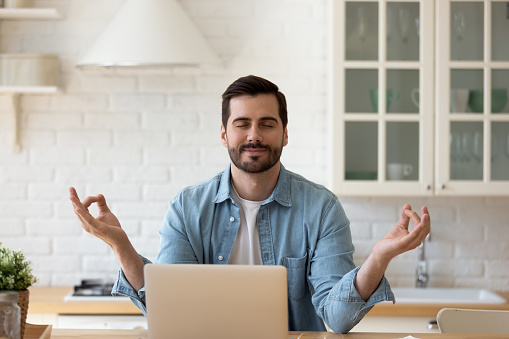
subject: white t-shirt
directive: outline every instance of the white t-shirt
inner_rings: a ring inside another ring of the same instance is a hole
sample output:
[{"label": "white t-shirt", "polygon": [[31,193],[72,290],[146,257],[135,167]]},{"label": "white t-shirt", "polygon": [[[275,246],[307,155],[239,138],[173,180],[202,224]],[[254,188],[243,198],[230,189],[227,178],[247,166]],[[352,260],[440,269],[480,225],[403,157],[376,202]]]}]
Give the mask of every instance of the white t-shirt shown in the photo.
[{"label": "white t-shirt", "polygon": [[230,189],[232,193],[233,200],[239,205],[240,221],[240,225],[235,243],[228,263],[231,264],[256,265],[261,265],[262,263],[257,224],[257,216],[261,201],[249,201],[241,198],[236,191],[230,182]]}]

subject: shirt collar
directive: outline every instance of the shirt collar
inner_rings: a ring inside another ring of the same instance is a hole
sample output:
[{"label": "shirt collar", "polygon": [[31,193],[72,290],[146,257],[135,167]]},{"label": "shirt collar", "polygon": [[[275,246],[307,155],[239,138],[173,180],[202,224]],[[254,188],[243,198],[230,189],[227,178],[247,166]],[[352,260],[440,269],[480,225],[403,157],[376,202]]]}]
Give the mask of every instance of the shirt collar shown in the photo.
[{"label": "shirt collar", "polygon": [[[266,204],[274,200],[280,204],[287,207],[291,207],[290,176],[288,172],[281,163],[280,172],[277,184],[271,195],[263,204]],[[220,203],[228,199],[233,200],[232,195],[230,190],[231,172],[231,163],[226,170],[222,173],[217,193],[213,203]]]}]

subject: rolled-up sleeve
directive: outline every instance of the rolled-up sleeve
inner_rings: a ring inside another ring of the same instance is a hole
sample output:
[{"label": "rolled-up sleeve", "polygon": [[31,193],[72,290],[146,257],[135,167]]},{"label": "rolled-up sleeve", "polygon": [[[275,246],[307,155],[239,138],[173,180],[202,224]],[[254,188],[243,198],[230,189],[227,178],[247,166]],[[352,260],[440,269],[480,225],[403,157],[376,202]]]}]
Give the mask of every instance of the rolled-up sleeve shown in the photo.
[{"label": "rolled-up sleeve", "polygon": [[[131,300],[135,306],[139,308],[146,317],[145,292],[145,285],[138,291],[135,290],[128,281],[123,272],[120,268],[117,279],[113,287],[111,292],[113,296],[122,295],[128,296]],[[144,257],[140,255],[143,260],[145,264],[151,264],[151,261]]]},{"label": "rolled-up sleeve", "polygon": [[355,277],[361,266],[358,267],[344,275],[343,277],[334,287],[329,293],[320,306],[319,314],[330,329],[338,333],[347,333],[372,309],[375,304],[384,301],[394,301],[394,297],[387,279],[384,277],[375,291],[366,301],[360,296],[354,285]]},{"label": "rolled-up sleeve", "polygon": [[354,284],[356,275],[361,266],[355,267],[353,260],[354,247],[352,241],[349,222],[338,200],[333,198],[324,213],[320,226],[320,236],[311,258],[309,280],[313,290],[313,296],[312,300],[317,313],[331,330],[338,333],[347,333],[367,314],[375,304],[384,301],[394,301],[394,297],[387,279],[383,277],[374,293],[365,301],[357,291]]}]

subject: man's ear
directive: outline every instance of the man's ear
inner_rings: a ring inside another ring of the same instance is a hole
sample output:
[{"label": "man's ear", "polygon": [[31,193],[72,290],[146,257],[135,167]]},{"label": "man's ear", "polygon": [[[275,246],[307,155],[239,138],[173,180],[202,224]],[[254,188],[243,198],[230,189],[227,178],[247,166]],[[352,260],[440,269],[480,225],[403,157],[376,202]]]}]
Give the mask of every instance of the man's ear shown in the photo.
[{"label": "man's ear", "polygon": [[227,148],[228,146],[226,133],[226,129],[223,124],[222,122],[221,124],[221,132],[220,134],[221,138],[221,142],[223,146]]},{"label": "man's ear", "polygon": [[285,127],[284,131],[283,146],[286,146],[288,143],[288,131],[286,127]]}]

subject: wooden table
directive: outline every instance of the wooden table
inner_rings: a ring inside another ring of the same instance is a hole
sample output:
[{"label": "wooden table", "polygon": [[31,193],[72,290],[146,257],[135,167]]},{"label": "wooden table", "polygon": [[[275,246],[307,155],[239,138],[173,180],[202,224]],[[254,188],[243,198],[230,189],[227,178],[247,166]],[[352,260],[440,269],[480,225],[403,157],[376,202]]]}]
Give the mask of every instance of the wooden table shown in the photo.
[{"label": "wooden table", "polygon": [[[61,329],[54,329],[52,333],[51,339],[140,339],[147,339],[147,330],[83,330]],[[394,339],[403,338],[412,334],[402,333],[363,333],[339,334],[324,332],[289,332],[288,338],[297,339],[338,339],[342,338],[349,339]],[[487,335],[461,334],[425,334],[420,333],[412,335],[416,338],[429,339],[477,339],[486,339]],[[509,335],[489,335],[489,337],[494,339],[503,338],[508,339]]]},{"label": "wooden table", "polygon": [[[142,314],[129,300],[117,302],[88,301],[84,302],[77,301],[65,302],[64,297],[72,291],[72,287],[53,287],[35,286],[30,288],[30,296],[29,313],[79,314]],[[427,339],[488,338],[484,335],[446,334],[426,333],[365,333],[359,332],[343,335],[330,333],[310,332],[303,333],[299,332],[289,332],[289,338],[310,339],[322,338],[369,339],[379,338],[396,339],[412,335],[416,338]],[[108,338],[119,339],[147,339],[147,330],[104,330],[58,329],[54,328],[50,338],[57,339],[71,338],[78,339],[104,339]],[[368,316],[426,316],[435,317],[438,312],[445,305],[437,304],[429,304],[379,303],[369,312]],[[498,304],[446,305],[449,307],[509,310],[509,303]],[[489,338],[505,338],[509,339],[509,335],[502,335],[498,336],[490,335]],[[499,295],[509,300],[509,292],[500,292]],[[39,339],[37,338],[24,338],[28,339]]]}]

